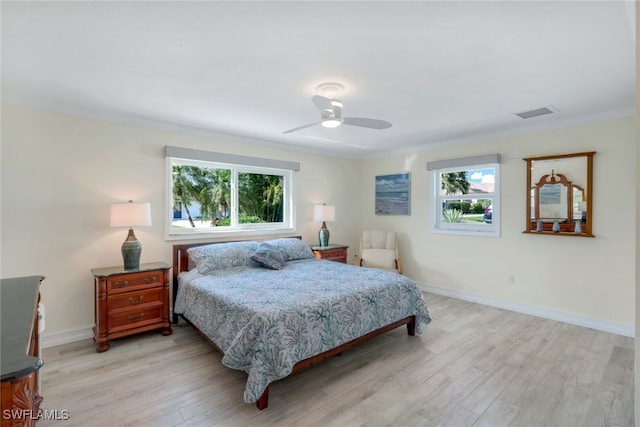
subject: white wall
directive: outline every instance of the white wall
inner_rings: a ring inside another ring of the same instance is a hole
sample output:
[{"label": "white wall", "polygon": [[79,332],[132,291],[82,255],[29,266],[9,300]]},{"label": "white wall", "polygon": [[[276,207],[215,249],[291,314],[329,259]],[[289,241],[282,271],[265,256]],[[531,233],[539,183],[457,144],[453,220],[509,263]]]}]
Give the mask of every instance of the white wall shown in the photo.
[{"label": "white wall", "polygon": [[[301,171],[296,173],[297,231],[309,244],[315,244],[320,223],[312,221],[312,204],[325,202],[336,205],[336,221],[328,224],[332,242],[350,245],[349,261],[357,251],[358,236],[363,227],[377,227],[398,230],[406,274],[420,282],[467,295],[475,295],[550,310],[634,327],[635,221],[635,189],[636,154],[634,119],[618,119],[478,143],[358,161],[214,139],[8,106],[2,106],[1,201],[1,277],[41,274],[47,276],[41,291],[47,310],[47,326],[43,343],[56,343],[55,336],[84,338],[93,323],[93,285],[90,268],[121,265],[120,247],[127,230],[109,228],[109,207],[113,201],[148,200],[152,205],[153,227],[135,230],[143,245],[142,262],[160,261],[171,262],[171,242],[165,242],[162,227],[165,191],[165,166],[161,148],[168,145],[301,162]],[[441,235],[430,233],[429,178],[426,161],[495,153],[502,153],[502,238]],[[594,150],[594,239],[521,234],[524,227],[525,157]],[[374,179],[376,175],[411,171],[412,203],[410,216],[375,216],[374,211]],[[515,284],[507,283],[508,274],[515,274]]]},{"label": "white wall", "polygon": [[[633,331],[634,323],[635,227],[635,187],[636,153],[634,118],[624,118],[535,133],[407,154],[369,159],[362,162],[362,216],[363,226],[398,230],[405,273],[423,284],[439,287],[451,294],[503,302],[508,306],[549,313],[564,313],[579,318],[606,323]],[[482,155],[500,153],[502,157],[501,175],[502,193],[502,234],[500,238],[435,234],[431,232],[430,176],[426,170],[427,161]],[[525,226],[526,169],[523,158],[586,151],[597,151],[594,160],[594,189],[593,238],[522,234]],[[374,201],[373,182],[375,175],[411,171],[411,216],[376,216],[373,211]],[[507,283],[510,274],[515,276],[515,283]]]},{"label": "white wall", "polygon": [[359,225],[359,190],[360,174],[358,161],[163,131],[3,105],[2,112],[1,205],[1,274],[2,278],[40,274],[46,276],[41,291],[46,308],[46,330],[42,341],[46,344],[56,343],[54,336],[85,338],[94,321],[92,268],[122,265],[120,249],[127,230],[109,228],[110,203],[129,199],[151,202],[153,227],[136,229],[136,234],[143,246],[141,262],[164,261],[171,264],[171,242],[164,242],[163,226],[165,199],[165,161],[162,150],[165,145],[300,162],[302,168],[295,176],[297,234],[310,244],[317,244],[317,233],[321,224],[312,220],[313,204],[325,202],[336,206],[336,222],[328,224],[333,242],[357,245]]}]

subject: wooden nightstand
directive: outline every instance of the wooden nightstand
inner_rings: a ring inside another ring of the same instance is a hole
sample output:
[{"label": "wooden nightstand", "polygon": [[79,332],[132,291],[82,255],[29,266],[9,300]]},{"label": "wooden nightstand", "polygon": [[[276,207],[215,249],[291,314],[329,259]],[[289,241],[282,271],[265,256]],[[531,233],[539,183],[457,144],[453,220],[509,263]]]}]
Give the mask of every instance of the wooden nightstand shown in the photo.
[{"label": "wooden nightstand", "polygon": [[172,331],[169,317],[170,271],[171,266],[162,262],[141,264],[139,269],[133,270],[125,270],[121,267],[96,268],[91,270],[94,276],[95,292],[95,313],[94,340],[97,346],[96,352],[106,352],[110,347],[109,340],[131,335],[137,333],[161,328],[162,335],[170,335]]},{"label": "wooden nightstand", "polygon": [[329,245],[324,247],[320,246],[311,246],[311,248],[314,253],[316,258],[329,260],[337,262],[346,263],[347,261],[347,252],[348,246],[336,244],[337,245]]}]

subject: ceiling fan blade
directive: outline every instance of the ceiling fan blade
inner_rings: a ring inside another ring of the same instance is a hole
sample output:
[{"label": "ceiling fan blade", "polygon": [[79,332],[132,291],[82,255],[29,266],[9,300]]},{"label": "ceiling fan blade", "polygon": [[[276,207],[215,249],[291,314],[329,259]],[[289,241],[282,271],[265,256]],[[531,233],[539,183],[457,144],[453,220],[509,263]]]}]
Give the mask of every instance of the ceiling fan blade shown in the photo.
[{"label": "ceiling fan blade", "polygon": [[301,130],[305,128],[313,126],[317,124],[321,123],[321,121],[317,121],[319,122],[316,122],[308,124],[291,129],[284,132],[282,133],[285,134],[286,134]]},{"label": "ceiling fan blade", "polygon": [[367,118],[350,117],[346,118],[343,118],[343,124],[345,124],[362,127],[374,129],[385,129],[389,128],[393,125],[389,122],[382,120]]},{"label": "ceiling fan blade", "polygon": [[333,111],[333,107],[332,103],[330,99],[319,95],[315,95],[312,97],[312,101],[321,112],[327,111]]}]

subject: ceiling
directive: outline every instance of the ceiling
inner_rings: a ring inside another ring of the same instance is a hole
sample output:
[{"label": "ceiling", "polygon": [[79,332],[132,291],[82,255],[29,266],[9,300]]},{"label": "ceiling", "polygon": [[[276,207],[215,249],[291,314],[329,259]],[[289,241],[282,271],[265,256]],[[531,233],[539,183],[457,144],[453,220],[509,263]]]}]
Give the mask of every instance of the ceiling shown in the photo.
[{"label": "ceiling", "polygon": [[[78,2],[2,1],[2,99],[4,103],[254,143],[280,146],[346,157],[361,158],[533,131],[588,121],[635,114],[635,14],[633,2],[603,1],[519,1],[325,2],[220,1],[198,2]],[[321,82],[343,83],[344,116],[381,119],[393,123],[391,128],[379,130],[343,125],[331,130],[318,125],[285,135],[284,131],[320,120],[320,113],[311,99]],[[556,112],[525,120],[513,114],[544,107]]]}]

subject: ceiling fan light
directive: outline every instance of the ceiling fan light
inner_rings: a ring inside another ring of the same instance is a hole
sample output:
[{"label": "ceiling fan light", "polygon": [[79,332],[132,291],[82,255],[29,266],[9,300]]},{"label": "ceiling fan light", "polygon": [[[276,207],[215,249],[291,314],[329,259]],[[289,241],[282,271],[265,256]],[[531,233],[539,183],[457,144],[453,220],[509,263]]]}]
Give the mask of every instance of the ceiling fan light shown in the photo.
[{"label": "ceiling fan light", "polygon": [[345,88],[342,84],[334,82],[328,82],[320,84],[316,87],[316,91],[323,96],[331,99],[343,92]]},{"label": "ceiling fan light", "polygon": [[323,127],[330,128],[335,128],[341,125],[342,121],[336,118],[327,118],[329,119],[324,119],[321,123]]}]

